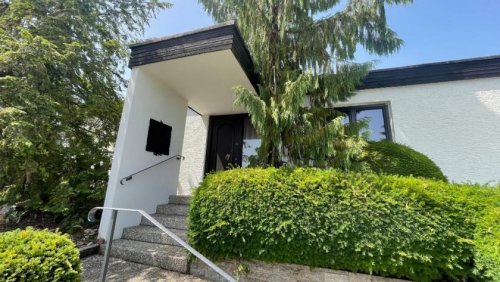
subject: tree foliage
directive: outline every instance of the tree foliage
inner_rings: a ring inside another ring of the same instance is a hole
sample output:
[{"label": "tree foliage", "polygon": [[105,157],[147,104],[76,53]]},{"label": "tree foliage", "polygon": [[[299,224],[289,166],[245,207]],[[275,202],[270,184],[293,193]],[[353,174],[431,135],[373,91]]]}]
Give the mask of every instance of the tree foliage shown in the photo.
[{"label": "tree foliage", "polygon": [[109,169],[112,146],[115,140],[121,112],[124,68],[124,61],[128,54],[127,43],[141,33],[149,20],[161,9],[168,8],[170,4],[152,0],[148,1],[126,0],[115,1],[95,0],[0,0],[0,201],[16,202],[28,199],[30,208],[65,214],[86,210],[89,206],[103,198]]},{"label": "tree foliage", "polygon": [[358,45],[363,46],[368,52],[383,55],[392,53],[400,47],[402,42],[387,25],[385,14],[385,3],[392,4],[408,3],[412,0],[354,0],[344,1],[334,0],[300,1],[262,0],[253,1],[221,0],[199,0],[217,21],[223,21],[235,18],[255,61],[256,70],[260,75],[260,83],[257,96],[249,89],[235,86],[236,104],[244,106],[249,113],[251,120],[262,140],[259,150],[259,157],[264,164],[279,165],[285,161],[297,165],[331,166],[349,168],[352,160],[360,159],[366,142],[343,125],[342,116],[331,109],[336,102],[345,100],[354,94],[356,87],[372,65],[370,63],[360,64],[352,63]]}]

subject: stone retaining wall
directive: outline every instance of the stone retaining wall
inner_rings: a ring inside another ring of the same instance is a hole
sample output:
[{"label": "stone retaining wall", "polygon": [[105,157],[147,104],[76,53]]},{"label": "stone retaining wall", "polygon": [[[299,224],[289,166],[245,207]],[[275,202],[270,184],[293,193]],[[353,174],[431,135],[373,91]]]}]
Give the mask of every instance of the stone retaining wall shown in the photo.
[{"label": "stone retaining wall", "polygon": [[[219,262],[216,264],[234,277],[237,277],[239,281],[252,281],[261,282],[265,281],[282,282],[302,281],[315,282],[402,282],[407,280],[388,278],[364,274],[355,273],[344,271],[339,271],[322,268],[313,268],[306,266],[291,264],[265,263],[258,261],[233,261]],[[202,262],[197,259],[191,263],[190,273],[195,276],[213,281],[226,281]]]}]

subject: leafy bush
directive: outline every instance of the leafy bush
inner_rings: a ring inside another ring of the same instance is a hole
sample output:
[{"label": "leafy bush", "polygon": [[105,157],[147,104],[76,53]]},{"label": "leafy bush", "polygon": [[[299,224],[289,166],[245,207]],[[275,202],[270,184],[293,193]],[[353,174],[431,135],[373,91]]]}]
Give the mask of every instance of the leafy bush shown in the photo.
[{"label": "leafy bush", "polygon": [[492,207],[494,208],[487,209],[484,216],[479,221],[476,231],[476,238],[475,242],[476,246],[476,255],[475,260],[477,267],[477,272],[495,281],[500,281],[500,207]]},{"label": "leafy bush", "polygon": [[36,230],[30,228],[23,230],[18,229],[10,232],[0,233],[0,280],[5,281],[80,281],[81,267],[78,250],[68,236],[60,233],[54,233],[47,230]]},{"label": "leafy bush", "polygon": [[433,161],[423,154],[414,150],[408,146],[388,141],[380,141],[378,142],[370,142],[367,148],[367,156],[366,160],[373,171],[377,173],[382,173],[394,175],[409,176],[421,177],[447,181],[446,177],[438,166]]},{"label": "leafy bush", "polygon": [[[269,168],[257,169],[237,169],[208,175],[193,196],[189,217],[190,226],[189,237],[191,243],[203,253],[216,260],[239,258],[298,264],[339,269],[426,281],[445,279],[456,280],[473,274],[475,219],[486,207],[500,204],[500,190],[478,186],[453,185],[443,182],[418,178],[369,174],[344,173],[333,170],[303,169],[290,170]],[[488,245],[490,240],[485,237],[484,246]]]}]

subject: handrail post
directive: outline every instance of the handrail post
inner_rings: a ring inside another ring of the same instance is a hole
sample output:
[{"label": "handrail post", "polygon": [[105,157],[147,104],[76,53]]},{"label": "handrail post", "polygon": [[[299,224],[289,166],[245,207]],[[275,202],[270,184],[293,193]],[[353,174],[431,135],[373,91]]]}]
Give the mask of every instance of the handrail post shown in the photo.
[{"label": "handrail post", "polygon": [[109,235],[107,239],[105,252],[104,257],[103,265],[101,271],[100,280],[101,282],[105,282],[106,278],[107,268],[108,268],[109,258],[111,250],[115,227],[117,216],[118,211],[113,209],[112,212],[111,217],[111,221],[109,227]]}]

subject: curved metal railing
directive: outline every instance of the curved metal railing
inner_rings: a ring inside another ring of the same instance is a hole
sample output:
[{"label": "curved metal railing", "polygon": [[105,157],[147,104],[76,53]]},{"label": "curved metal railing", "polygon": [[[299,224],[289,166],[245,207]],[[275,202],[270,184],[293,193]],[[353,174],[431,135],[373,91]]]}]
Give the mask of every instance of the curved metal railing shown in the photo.
[{"label": "curved metal railing", "polygon": [[109,233],[108,237],[106,241],[106,247],[104,257],[103,265],[101,272],[100,281],[105,281],[107,270],[114,232],[117,215],[119,211],[130,212],[134,212],[138,213],[150,221],[151,223],[169,236],[180,245],[206,264],[217,273],[223,277],[228,281],[233,282],[237,282],[234,278],[220,268],[207,258],[197,251],[187,243],[180,238],[175,234],[160,223],[150,215],[143,210],[122,208],[100,207],[94,207],[89,211],[88,216],[88,221],[92,222],[96,221],[95,216],[96,210],[111,210],[112,212],[110,224],[108,231]]},{"label": "curved metal railing", "polygon": [[175,158],[175,159],[179,160],[183,159],[184,161],[185,157],[181,155],[175,155],[171,157],[152,165],[145,168],[129,175],[125,177],[124,177],[120,180],[120,184],[124,186],[124,182],[122,181],[128,181],[133,179],[133,176],[143,172],[149,169],[159,165],[168,161]]}]

